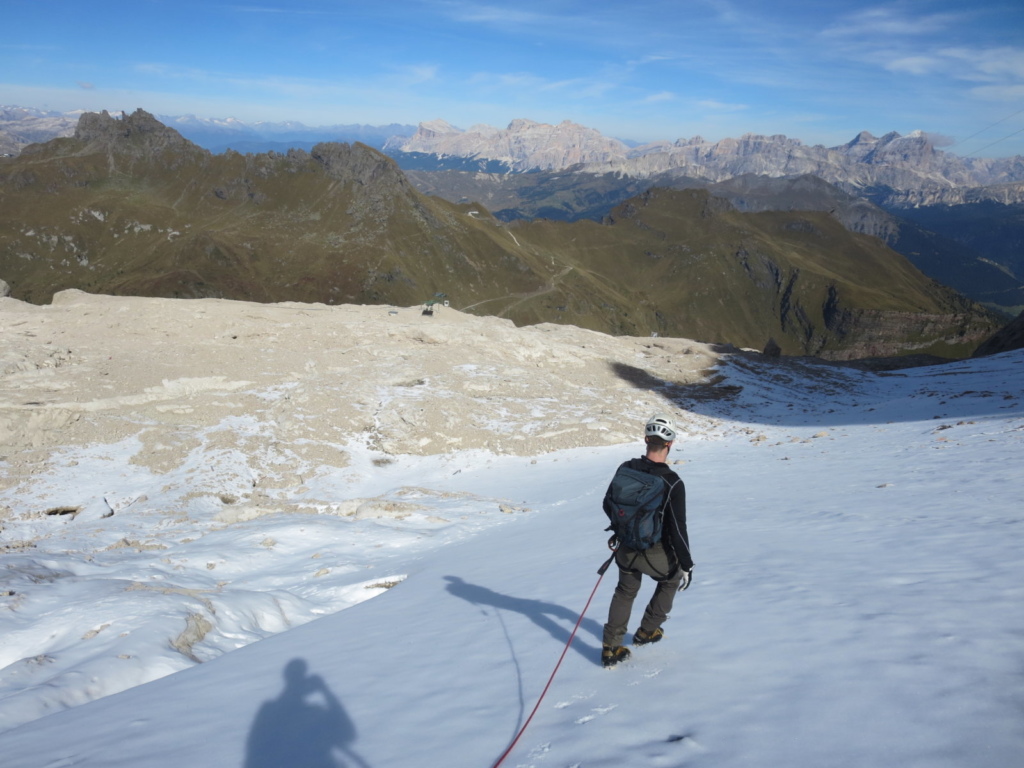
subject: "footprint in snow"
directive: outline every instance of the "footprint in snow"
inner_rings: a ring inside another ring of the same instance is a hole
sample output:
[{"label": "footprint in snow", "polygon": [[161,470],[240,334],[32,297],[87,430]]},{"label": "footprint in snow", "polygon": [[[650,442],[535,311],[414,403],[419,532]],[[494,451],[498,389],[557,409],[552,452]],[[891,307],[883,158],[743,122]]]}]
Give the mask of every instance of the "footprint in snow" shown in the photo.
[{"label": "footprint in snow", "polygon": [[541,756],[550,751],[551,746],[550,742],[539,745],[534,748],[529,752],[528,757],[531,758],[535,758]]},{"label": "footprint in snow", "polygon": [[602,715],[606,714],[615,709],[618,705],[612,705],[595,708],[591,710],[593,714],[586,715],[575,720],[575,724],[581,725],[591,721]]},{"label": "footprint in snow", "polygon": [[[661,668],[646,669],[640,673],[643,679],[649,679],[657,676],[662,672]],[[629,686],[635,686],[641,684],[642,680],[634,680],[628,683]]]},{"label": "footprint in snow", "polygon": [[559,702],[554,705],[554,709],[562,709],[568,707],[577,702],[592,698],[596,694],[592,693],[587,694],[575,694],[571,699]]}]

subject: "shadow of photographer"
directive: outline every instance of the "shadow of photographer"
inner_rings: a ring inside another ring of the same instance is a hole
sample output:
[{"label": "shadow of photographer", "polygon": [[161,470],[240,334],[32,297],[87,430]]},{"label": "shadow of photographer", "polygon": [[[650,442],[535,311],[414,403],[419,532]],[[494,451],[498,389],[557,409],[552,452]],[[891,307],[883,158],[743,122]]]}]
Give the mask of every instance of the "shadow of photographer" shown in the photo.
[{"label": "shadow of photographer", "polygon": [[354,751],[352,745],[356,738],[356,728],[339,701],[319,675],[308,675],[308,666],[305,660],[296,658],[289,662],[284,669],[285,686],[279,697],[263,702],[252,725],[247,741],[244,768],[369,768],[368,764]]}]

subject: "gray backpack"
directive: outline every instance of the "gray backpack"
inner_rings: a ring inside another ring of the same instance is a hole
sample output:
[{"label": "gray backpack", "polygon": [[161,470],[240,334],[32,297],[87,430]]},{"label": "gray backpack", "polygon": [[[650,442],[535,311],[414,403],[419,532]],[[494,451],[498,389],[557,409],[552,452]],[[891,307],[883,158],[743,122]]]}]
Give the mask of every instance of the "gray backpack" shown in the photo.
[{"label": "gray backpack", "polygon": [[611,523],[609,530],[614,532],[621,545],[637,550],[644,551],[661,541],[664,510],[667,494],[667,484],[661,476],[633,469],[625,465],[618,467],[603,501],[603,508]]}]

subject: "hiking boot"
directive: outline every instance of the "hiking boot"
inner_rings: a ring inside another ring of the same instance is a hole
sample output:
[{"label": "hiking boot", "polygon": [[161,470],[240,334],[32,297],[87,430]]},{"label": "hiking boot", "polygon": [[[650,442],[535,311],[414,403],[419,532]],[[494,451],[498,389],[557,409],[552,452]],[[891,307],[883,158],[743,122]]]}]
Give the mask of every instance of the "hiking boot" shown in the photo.
[{"label": "hiking boot", "polygon": [[645,632],[643,629],[638,629],[634,634],[634,645],[639,646],[660,641],[664,636],[663,631],[659,628],[650,633]]},{"label": "hiking boot", "polygon": [[629,658],[631,656],[629,649],[622,646],[612,646],[604,645],[602,651],[602,663],[604,667],[610,667]]}]

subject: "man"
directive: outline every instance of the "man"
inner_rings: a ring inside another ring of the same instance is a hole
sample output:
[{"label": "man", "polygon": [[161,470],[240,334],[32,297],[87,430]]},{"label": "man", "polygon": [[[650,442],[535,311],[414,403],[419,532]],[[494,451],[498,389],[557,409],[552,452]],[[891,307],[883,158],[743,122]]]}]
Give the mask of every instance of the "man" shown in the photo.
[{"label": "man", "polygon": [[670,612],[676,592],[686,589],[690,584],[693,562],[690,554],[686,523],[685,486],[677,474],[669,468],[666,462],[676,436],[675,427],[665,415],[655,415],[650,418],[645,426],[646,455],[626,462],[621,466],[658,476],[664,481],[662,538],[648,549],[640,551],[620,544],[615,554],[615,560],[619,570],[619,579],[610,605],[608,620],[603,633],[602,665],[609,667],[630,657],[630,651],[622,645],[634,600],[640,590],[642,574],[656,580],[656,588],[632,641],[637,646],[657,642],[663,638],[662,625]]}]

